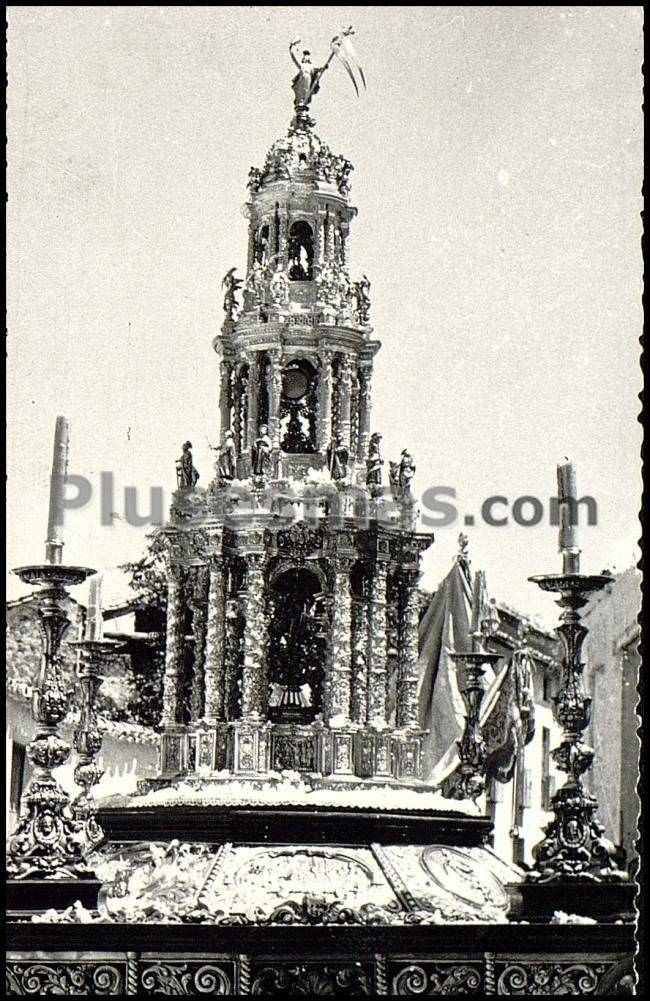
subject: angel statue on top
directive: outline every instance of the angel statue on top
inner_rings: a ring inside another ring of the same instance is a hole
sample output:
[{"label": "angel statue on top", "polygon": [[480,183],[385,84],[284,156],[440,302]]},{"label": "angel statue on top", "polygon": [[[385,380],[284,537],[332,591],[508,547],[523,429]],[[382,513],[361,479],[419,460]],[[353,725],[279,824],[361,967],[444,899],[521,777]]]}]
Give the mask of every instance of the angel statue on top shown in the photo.
[{"label": "angel statue on top", "polygon": [[341,62],[352,81],[358,97],[359,93],[358,77],[365,89],[366,84],[364,74],[351,41],[354,30],[350,25],[332,39],[329,57],[322,67],[315,67],[311,60],[311,52],[307,49],[303,49],[299,60],[296,50],[301,43],[301,38],[294,39],[290,45],[290,55],[298,71],[291,82],[294,93],[294,106],[297,113],[307,113],[312,98],[319,90],[320,80],[327,68],[335,57]]}]

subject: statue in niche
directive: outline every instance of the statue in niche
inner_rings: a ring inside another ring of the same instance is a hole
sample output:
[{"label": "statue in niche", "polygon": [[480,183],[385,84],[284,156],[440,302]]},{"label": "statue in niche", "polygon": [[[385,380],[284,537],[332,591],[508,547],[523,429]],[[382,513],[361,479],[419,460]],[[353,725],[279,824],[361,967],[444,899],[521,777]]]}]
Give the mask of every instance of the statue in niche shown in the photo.
[{"label": "statue in niche", "polygon": [[217,471],[219,478],[225,481],[232,481],[236,476],[236,462],[237,456],[234,436],[233,431],[229,430],[224,433],[224,437],[222,445],[218,448]]},{"label": "statue in niche", "polygon": [[266,269],[260,261],[256,260],[253,265],[247,279],[246,288],[252,295],[256,305],[261,304],[264,298],[265,280]]},{"label": "statue in niche", "polygon": [[192,451],[192,442],[186,441],[182,447],[182,455],[176,462],[177,485],[180,490],[191,490],[195,488],[199,478],[199,474],[193,464]]},{"label": "statue in niche", "polygon": [[259,430],[259,434],[251,449],[252,471],[254,476],[259,477],[265,477],[270,469],[272,444],[268,433],[268,429],[266,425],[262,425]]},{"label": "statue in niche", "polygon": [[366,325],[369,321],[369,312],[371,304],[369,293],[371,284],[365,273],[361,279],[353,284],[353,292],[356,302],[356,310],[359,323]]},{"label": "statue in niche", "polygon": [[334,441],[330,441],[326,452],[328,469],[333,480],[340,481],[346,478],[348,471],[349,452],[342,444],[341,434],[337,434]]},{"label": "statue in niche", "polygon": [[225,290],[223,308],[229,320],[233,320],[240,305],[237,299],[237,295],[243,283],[241,279],[235,277],[236,267],[232,267],[227,273],[222,280],[222,286]]},{"label": "statue in niche", "polygon": [[366,484],[373,489],[381,486],[383,460],[381,456],[381,446],[382,436],[378,433],[373,433],[370,438],[368,457],[366,461]]}]

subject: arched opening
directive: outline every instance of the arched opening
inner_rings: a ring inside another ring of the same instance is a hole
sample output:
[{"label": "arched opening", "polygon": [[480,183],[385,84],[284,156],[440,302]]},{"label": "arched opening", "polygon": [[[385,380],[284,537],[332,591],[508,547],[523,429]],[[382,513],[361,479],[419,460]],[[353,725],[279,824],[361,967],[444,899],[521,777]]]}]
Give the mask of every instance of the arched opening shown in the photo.
[{"label": "arched opening", "polygon": [[292,224],[289,233],[289,279],[295,281],[311,281],[313,277],[314,245],[313,232],[309,224],[302,219]]},{"label": "arched opening", "polygon": [[270,591],[272,606],[272,615],[269,627],[268,672],[270,686],[269,709],[270,718],[275,722],[310,722],[322,708],[322,695],[328,626],[326,599],[319,576],[308,567],[295,567],[280,572],[272,579]]},{"label": "arched opening", "polygon": [[269,250],[270,228],[266,222],[257,231],[255,242],[255,259],[258,263],[263,264],[267,263],[269,259]]},{"label": "arched opening", "polygon": [[291,454],[301,454],[316,452],[316,415],[317,403],[316,398],[317,372],[313,365],[305,359],[298,359],[289,363],[282,372],[282,391],[280,404],[281,446],[284,452]]}]

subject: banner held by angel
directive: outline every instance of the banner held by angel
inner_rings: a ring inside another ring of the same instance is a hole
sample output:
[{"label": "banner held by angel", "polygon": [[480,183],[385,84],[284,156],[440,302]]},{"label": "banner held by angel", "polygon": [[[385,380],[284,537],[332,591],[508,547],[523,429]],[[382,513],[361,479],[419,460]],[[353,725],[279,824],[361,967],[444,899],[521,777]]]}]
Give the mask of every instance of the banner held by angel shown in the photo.
[{"label": "banner held by angel", "polygon": [[291,82],[294,93],[294,105],[297,112],[307,113],[312,97],[319,91],[321,78],[334,59],[338,60],[343,66],[351,79],[357,95],[360,96],[360,85],[366,88],[365,75],[351,38],[355,31],[350,25],[333,38],[330,45],[330,53],[327,60],[322,67],[314,67],[309,49],[303,49],[299,60],[297,53],[298,46],[302,43],[300,38],[294,39],[290,45],[290,55],[298,71]]}]

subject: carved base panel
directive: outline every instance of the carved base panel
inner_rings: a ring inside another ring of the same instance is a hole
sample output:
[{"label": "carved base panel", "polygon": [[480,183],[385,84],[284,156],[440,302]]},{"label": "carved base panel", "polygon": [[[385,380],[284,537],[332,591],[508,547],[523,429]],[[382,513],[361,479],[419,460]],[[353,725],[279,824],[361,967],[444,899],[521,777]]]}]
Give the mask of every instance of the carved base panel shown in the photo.
[{"label": "carved base panel", "polygon": [[421,760],[421,735],[399,731],[350,728],[330,729],[319,723],[300,725],[296,724],[237,721],[186,732],[172,731],[161,734],[161,772],[158,780],[177,779],[199,773],[205,779],[210,771],[219,772],[227,768],[237,775],[264,774],[270,770],[277,772],[288,770],[339,778],[415,782],[420,778]]},{"label": "carved base panel", "polygon": [[120,952],[8,952],[6,963],[6,996],[48,995],[53,996],[195,996],[199,995],[309,997],[329,996],[351,997],[374,996],[555,996],[560,995],[631,996],[636,992],[632,959],[610,954],[530,955],[484,953],[407,955],[395,956],[384,954],[322,956],[302,952],[298,945],[290,959],[270,952],[265,955],[187,952]]}]

